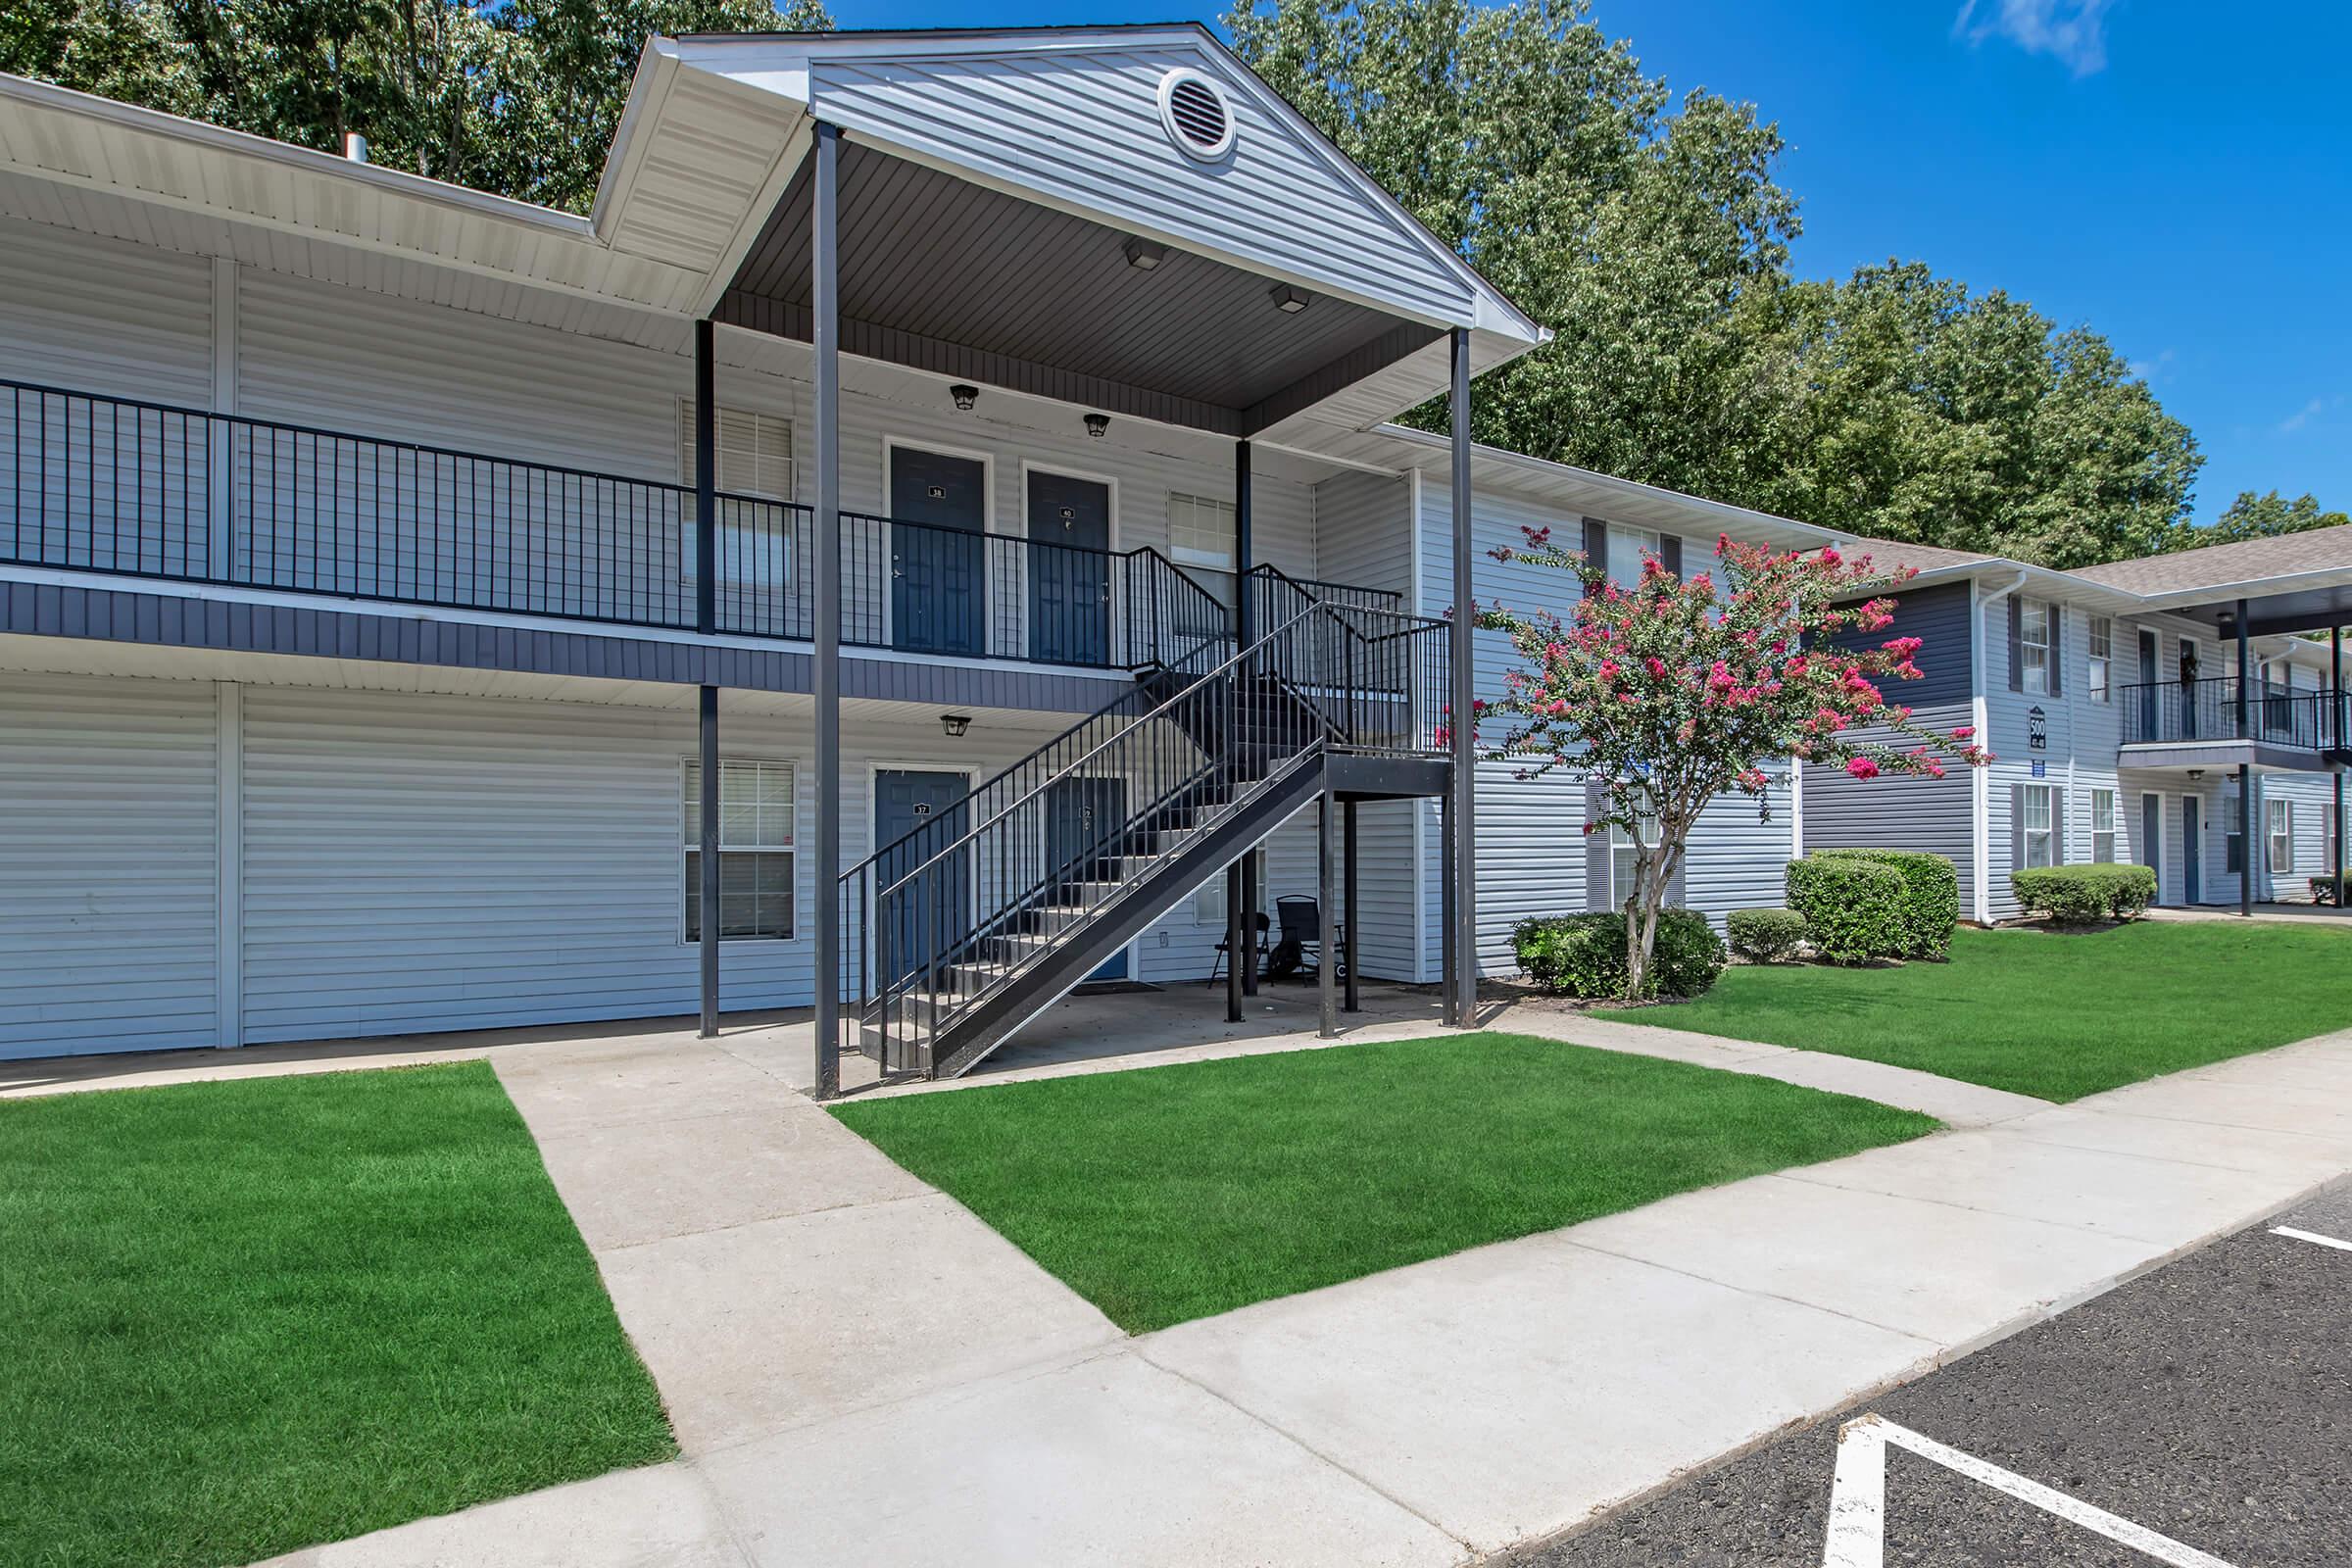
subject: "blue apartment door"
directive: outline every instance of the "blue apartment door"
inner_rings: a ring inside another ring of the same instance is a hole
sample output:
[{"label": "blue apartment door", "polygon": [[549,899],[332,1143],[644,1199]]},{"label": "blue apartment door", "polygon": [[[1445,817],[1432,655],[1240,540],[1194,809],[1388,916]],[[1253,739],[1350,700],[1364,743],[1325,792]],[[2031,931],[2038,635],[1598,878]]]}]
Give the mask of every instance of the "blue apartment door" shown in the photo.
[{"label": "blue apartment door", "polygon": [[1027,477],[1027,515],[1030,546],[1030,656],[1038,661],[1094,665],[1107,664],[1110,641],[1110,489],[1106,483],[1035,469]]},{"label": "blue apartment door", "polygon": [[2191,795],[2183,797],[2181,858],[2184,903],[2194,906],[2202,902],[2201,873],[2201,813],[2199,797]]},{"label": "blue apartment door", "polygon": [[[1118,879],[1119,869],[1116,862],[1124,853],[1123,829],[1127,816],[1124,778],[1071,777],[1057,780],[1049,788],[1047,823],[1047,875],[1061,885]],[[1126,949],[1121,949],[1087,977],[1091,980],[1124,979],[1128,973]],[[1047,902],[1065,902],[1050,894]]]},{"label": "blue apartment door", "polygon": [[916,653],[975,656],[985,652],[985,586],[986,466],[981,461],[894,446],[890,452],[892,647]]},{"label": "blue apartment door", "polygon": [[[968,828],[968,778],[959,771],[882,769],[877,772],[874,791],[877,908],[873,913],[878,976],[895,984],[935,964],[954,960],[968,936],[972,914],[967,851],[959,849],[935,865],[931,863]],[[924,872],[894,893],[881,892],[927,865]]]}]

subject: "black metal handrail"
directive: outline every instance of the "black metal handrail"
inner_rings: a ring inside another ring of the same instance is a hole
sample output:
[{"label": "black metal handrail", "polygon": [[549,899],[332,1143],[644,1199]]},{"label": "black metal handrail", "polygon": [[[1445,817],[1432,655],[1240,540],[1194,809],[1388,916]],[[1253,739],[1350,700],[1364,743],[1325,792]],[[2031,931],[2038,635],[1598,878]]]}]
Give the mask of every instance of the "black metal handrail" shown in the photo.
[{"label": "black metal handrail", "polygon": [[2238,681],[2231,676],[2135,683],[2117,688],[2117,700],[2124,709],[2124,744],[2157,744],[2247,738],[2294,750],[2328,751],[2342,749],[2346,732],[2344,701],[2337,693],[2260,680],[2249,683],[2241,710]]},{"label": "black metal handrail", "polygon": [[1312,752],[1325,748],[1396,755],[1436,755],[1450,650],[1445,621],[1312,601],[1246,648],[1224,655],[1205,645],[971,792],[954,810],[893,841],[843,873],[838,891],[846,929],[872,934],[845,957],[848,1015],[871,1035],[887,1070],[930,1068],[934,1042],[973,1005],[1044,958],[1059,942],[1128,895],[1130,861],[1171,852],[1273,784]]},{"label": "black metal handrail", "polygon": [[[10,416],[0,434],[0,562],[435,607],[500,611],[688,631],[697,625],[696,490],[685,485],[0,379]],[[920,653],[1130,669],[1170,663],[1233,634],[1232,615],[1216,589],[1150,546],[1116,552],[845,511],[840,516],[844,644]],[[813,515],[808,508],[770,497],[718,494],[714,595],[720,631],[805,641],[813,637]],[[1330,589],[1334,599],[1379,598],[1374,590]]]}]

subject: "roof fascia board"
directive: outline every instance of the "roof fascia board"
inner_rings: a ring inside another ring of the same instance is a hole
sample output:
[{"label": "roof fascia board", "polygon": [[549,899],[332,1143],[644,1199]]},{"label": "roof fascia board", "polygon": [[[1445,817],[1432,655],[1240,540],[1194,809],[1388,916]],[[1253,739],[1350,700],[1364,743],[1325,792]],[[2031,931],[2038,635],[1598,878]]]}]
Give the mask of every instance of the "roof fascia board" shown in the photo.
[{"label": "roof fascia board", "polygon": [[[10,74],[0,73],[0,100],[12,100],[103,122],[136,134],[159,137],[227,155],[278,165],[306,174],[352,180],[402,197],[503,221],[522,223],[574,239],[593,239],[591,220],[552,208],[489,193],[380,165],[355,162],[340,156]],[[164,201],[192,210],[215,211],[201,203],[166,198],[151,190],[121,187],[48,168],[29,168],[24,172],[88,188],[113,190],[135,200]],[[349,236],[306,228],[298,231],[359,244]],[[221,210],[216,215],[233,220],[255,220],[250,214]]]},{"label": "roof fascia board", "polygon": [[2154,609],[2191,609],[2243,598],[2250,600],[2312,589],[2352,585],[2352,567],[2332,566],[2259,578],[2254,578],[2141,596],[2143,603]]},{"label": "roof fascia board", "polygon": [[670,39],[657,35],[648,39],[641,52],[621,117],[605,161],[590,211],[590,225],[601,241],[608,242],[612,218],[625,203],[634,186],[645,158],[647,143],[680,67],[674,44]]}]

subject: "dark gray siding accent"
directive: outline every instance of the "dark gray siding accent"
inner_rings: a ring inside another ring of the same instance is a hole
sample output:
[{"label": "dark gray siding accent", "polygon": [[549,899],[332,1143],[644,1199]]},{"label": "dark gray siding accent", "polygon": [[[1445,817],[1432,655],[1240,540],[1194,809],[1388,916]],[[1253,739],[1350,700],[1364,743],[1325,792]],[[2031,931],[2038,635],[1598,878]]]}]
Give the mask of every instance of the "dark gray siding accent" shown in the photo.
[{"label": "dark gray siding accent", "polygon": [[[63,585],[0,582],[0,632],[88,638],[179,647],[424,664],[783,692],[810,690],[810,657],[798,651],[716,647],[611,633],[489,625],[402,614],[267,605]],[[844,656],[843,697],[959,707],[1086,712],[1117,696],[1129,683],[1118,675],[1081,675],[1014,666],[989,667]]]},{"label": "dark gray siding accent", "polygon": [[[1955,583],[1889,595],[1898,601],[1892,624],[1878,632],[1847,631],[1828,640],[1830,645],[1850,652],[1872,651],[1893,637],[1920,637],[1923,646],[1916,661],[1924,675],[1917,681],[1887,683],[1886,697],[1916,710],[1953,702],[1966,702],[1970,697],[1972,636],[1969,583]],[[1964,715],[1951,722],[1962,725],[1968,721]]]},{"label": "dark gray siding accent", "polygon": [[[1952,860],[1958,873],[1962,910],[1972,909],[1974,896],[1971,769],[1949,762],[1944,779],[1886,776],[1866,782],[1852,779],[1838,767],[1808,765],[1803,778],[1803,842],[1806,849],[1876,848],[1917,851],[1940,855]],[[1970,706],[1964,698],[1960,703],[1914,709],[1914,722],[1942,731],[1969,724]],[[1900,738],[1886,730],[1860,730],[1860,737],[1895,744]]]}]

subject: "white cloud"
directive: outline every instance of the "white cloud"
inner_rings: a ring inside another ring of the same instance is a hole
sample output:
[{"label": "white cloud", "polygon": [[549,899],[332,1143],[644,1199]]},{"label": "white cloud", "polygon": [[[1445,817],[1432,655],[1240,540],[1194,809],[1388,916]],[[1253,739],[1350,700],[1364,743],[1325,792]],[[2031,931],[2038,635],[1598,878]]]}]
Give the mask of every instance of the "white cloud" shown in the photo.
[{"label": "white cloud", "polygon": [[2129,373],[2144,381],[2154,382],[2167,377],[2169,371],[2177,357],[2176,350],[2169,347],[2159,353],[2154,359],[2131,362],[2128,367]]},{"label": "white cloud", "polygon": [[1992,36],[2004,37],[2030,53],[2050,54],[2079,76],[2094,74],[2106,64],[2105,19],[2116,0],[1963,0],[1952,32],[1976,45]]},{"label": "white cloud", "polygon": [[2314,416],[2324,412],[2325,404],[2321,398],[2313,398],[2302,408],[2279,423],[2277,428],[2279,434],[2292,434],[2304,428]]}]

